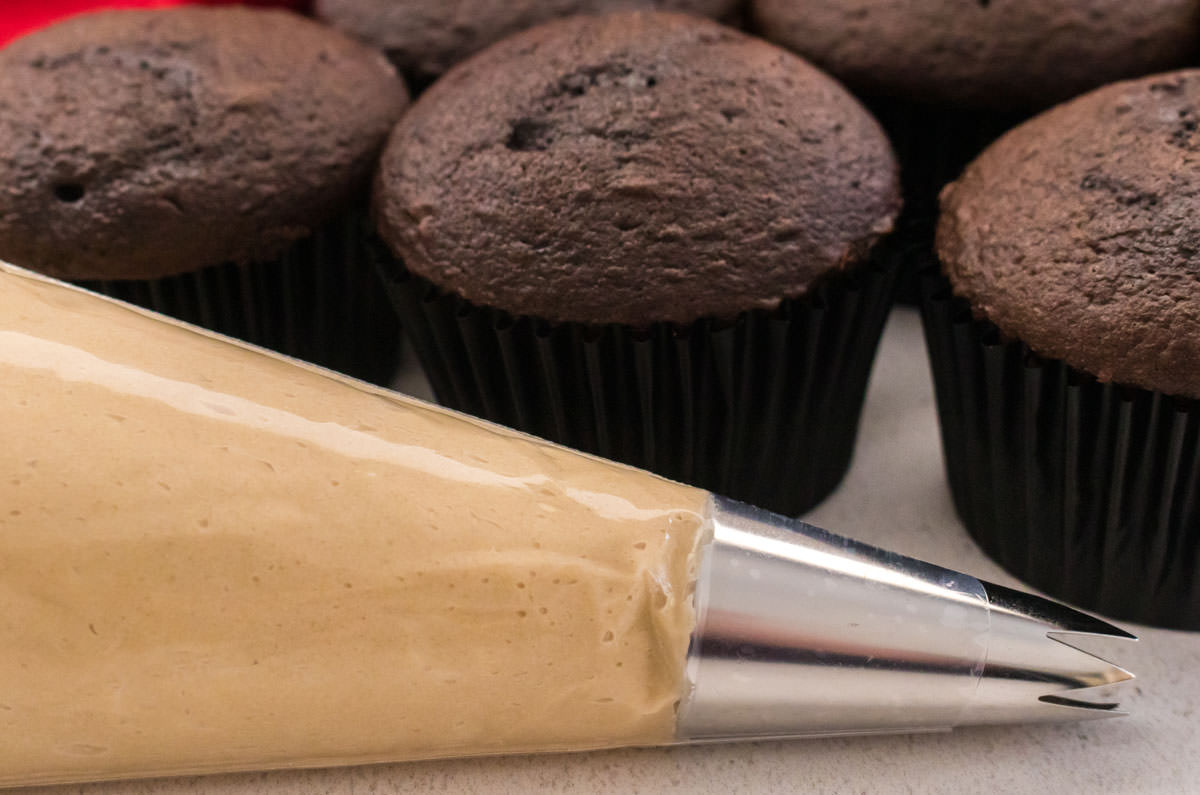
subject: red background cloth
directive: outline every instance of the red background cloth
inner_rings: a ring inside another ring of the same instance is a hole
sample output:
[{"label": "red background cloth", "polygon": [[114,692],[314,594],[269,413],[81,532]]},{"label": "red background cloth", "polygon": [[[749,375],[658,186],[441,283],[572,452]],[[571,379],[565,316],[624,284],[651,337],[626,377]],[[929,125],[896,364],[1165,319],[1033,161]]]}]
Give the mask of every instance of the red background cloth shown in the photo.
[{"label": "red background cloth", "polygon": [[[0,46],[25,33],[47,25],[61,18],[85,11],[106,8],[161,7],[185,4],[182,0],[85,0],[2,0],[3,7],[0,11]],[[248,5],[271,5],[298,8],[307,7],[307,0],[241,0]],[[193,0],[199,4],[228,4],[232,0]]]}]

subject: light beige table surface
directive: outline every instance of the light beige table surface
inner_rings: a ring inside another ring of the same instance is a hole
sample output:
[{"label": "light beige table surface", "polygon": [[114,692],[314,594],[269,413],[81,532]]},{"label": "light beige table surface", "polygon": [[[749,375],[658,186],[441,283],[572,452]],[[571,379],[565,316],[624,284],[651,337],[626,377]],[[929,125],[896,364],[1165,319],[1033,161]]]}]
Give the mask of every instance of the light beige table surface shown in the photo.
[{"label": "light beige table surface", "polygon": [[[89,795],[281,794],[364,795],[408,792],[487,793],[685,792],[730,794],[744,792],[946,793],[1200,793],[1200,635],[1129,627],[1142,638],[1141,643],[1096,646],[1139,676],[1121,695],[1130,717],[1065,726],[968,729],[942,735],[832,739],[532,757],[493,758],[344,769],[236,775],[23,790],[48,795],[77,792]],[[853,468],[840,490],[808,518],[828,529],[1005,584],[1015,584],[973,546],[953,513],[943,474],[931,388],[917,313],[901,308],[892,317],[877,361]],[[403,389],[427,397],[423,378],[409,371],[399,380]]]}]

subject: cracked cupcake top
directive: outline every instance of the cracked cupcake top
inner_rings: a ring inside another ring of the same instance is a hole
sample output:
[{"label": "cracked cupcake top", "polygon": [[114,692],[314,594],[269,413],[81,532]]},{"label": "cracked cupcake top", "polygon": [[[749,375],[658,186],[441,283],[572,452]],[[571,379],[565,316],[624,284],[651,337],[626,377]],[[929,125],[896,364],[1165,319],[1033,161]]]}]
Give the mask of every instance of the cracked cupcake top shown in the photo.
[{"label": "cracked cupcake top", "polygon": [[269,259],[331,218],[364,192],[385,137],[409,100],[400,78],[380,54],[330,29],[289,12],[227,8],[178,8],[146,11],[109,11],[77,16],[17,40],[0,52],[0,258],[56,276],[74,279],[157,278],[220,263]]},{"label": "cracked cupcake top", "polygon": [[956,293],[968,298],[974,310],[1042,356],[1060,359],[1101,379],[1183,397],[1200,397],[1200,70],[1188,70],[1110,85],[1051,110],[1008,133],[988,149],[943,191],[937,250]]},{"label": "cracked cupcake top", "polygon": [[705,316],[730,316],[746,309],[777,307],[782,299],[802,295],[827,274],[862,261],[876,238],[889,231],[900,206],[897,165],[879,126],[843,88],[795,55],[717,24],[674,14],[637,12],[557,21],[505,40],[456,68],[424,94],[396,129],[385,151],[375,190],[375,212],[381,235],[412,271],[473,302],[554,321],[643,325],[657,321],[686,323]]}]

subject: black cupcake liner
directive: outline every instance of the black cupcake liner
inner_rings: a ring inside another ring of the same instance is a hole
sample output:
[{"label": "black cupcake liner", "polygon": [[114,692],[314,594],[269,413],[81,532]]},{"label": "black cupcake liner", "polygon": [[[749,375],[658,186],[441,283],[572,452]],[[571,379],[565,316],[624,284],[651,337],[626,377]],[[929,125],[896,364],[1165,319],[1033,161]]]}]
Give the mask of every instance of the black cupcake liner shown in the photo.
[{"label": "black cupcake liner", "polygon": [[413,275],[378,246],[380,268],[413,345],[440,403],[565,445],[640,467],[787,515],[803,513],[836,488],[849,466],[871,365],[893,297],[895,272],[872,263],[828,282],[804,299],[786,301],[777,311],[750,311],[725,324],[708,318],[686,326],[658,323],[643,329],[620,325],[592,326],[512,316],[492,308],[476,306]]},{"label": "black cupcake liner", "polygon": [[969,532],[987,554],[1015,576],[1053,596],[1113,617],[1174,628],[1200,630],[1200,401],[1175,399],[1160,393],[1103,383],[1058,361],[1038,358],[1022,343],[1004,340],[992,324],[974,319],[964,300],[952,298],[944,279],[929,276],[924,280],[923,316],[934,379],[947,473],[955,506]]},{"label": "black cupcake liner", "polygon": [[900,164],[904,205],[892,237],[892,250],[902,271],[897,297],[901,303],[916,305],[920,299],[919,269],[932,252],[939,209],[938,197],[942,188],[957,177],[970,162],[998,137],[1027,118],[1029,113],[983,111],[930,105],[908,101],[878,98],[866,100],[867,105],[888,134]]},{"label": "black cupcake liner", "polygon": [[295,244],[276,260],[238,266],[229,263],[175,276],[151,280],[83,281],[81,286],[148,309],[377,384],[388,384],[398,365],[400,333],[398,321],[383,288],[364,239],[362,213],[351,213],[319,229],[314,235]]}]

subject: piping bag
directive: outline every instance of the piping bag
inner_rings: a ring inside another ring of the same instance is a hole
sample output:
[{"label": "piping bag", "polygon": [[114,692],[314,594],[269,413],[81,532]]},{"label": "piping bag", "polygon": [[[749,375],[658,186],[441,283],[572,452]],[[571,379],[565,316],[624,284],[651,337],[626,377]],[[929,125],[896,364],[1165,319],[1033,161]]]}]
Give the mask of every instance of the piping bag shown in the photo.
[{"label": "piping bag", "polygon": [[762,738],[936,730],[971,724],[1079,720],[1116,714],[1090,690],[1131,678],[1129,673],[1074,646],[1085,636],[1133,637],[1108,624],[1053,602],[839,537],[814,527],[381,390],[0,264],[0,784],[8,785]]}]

